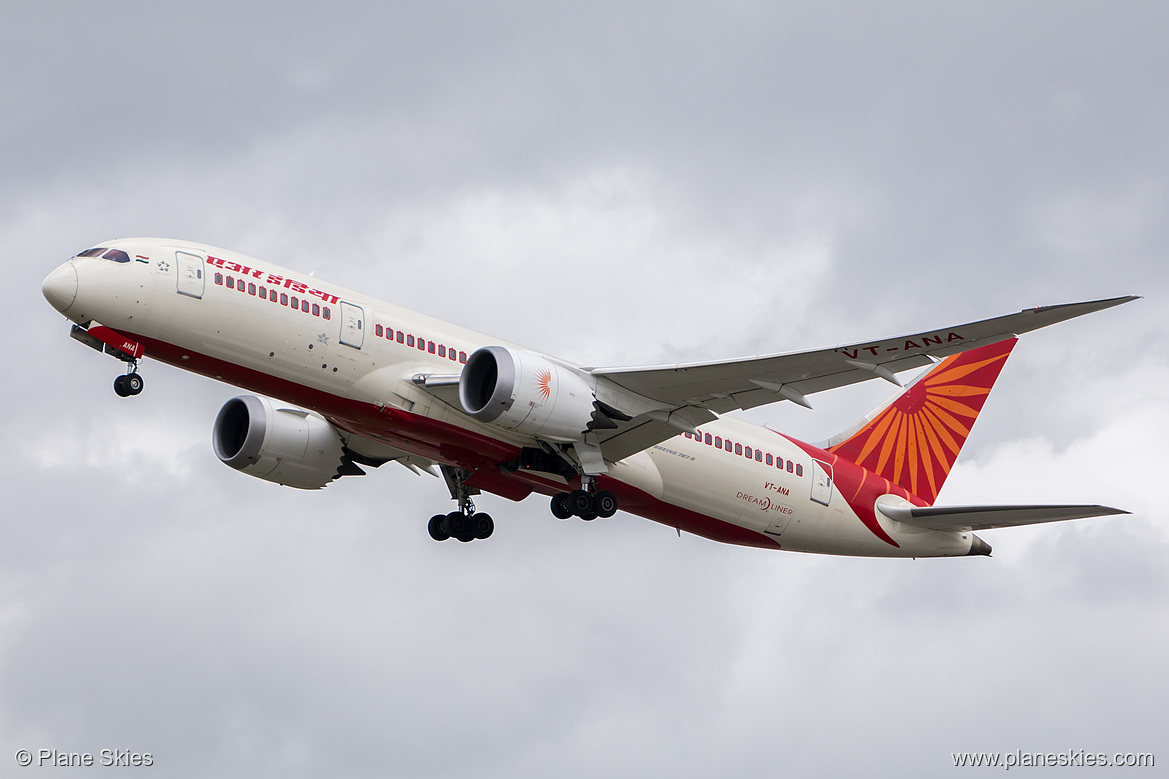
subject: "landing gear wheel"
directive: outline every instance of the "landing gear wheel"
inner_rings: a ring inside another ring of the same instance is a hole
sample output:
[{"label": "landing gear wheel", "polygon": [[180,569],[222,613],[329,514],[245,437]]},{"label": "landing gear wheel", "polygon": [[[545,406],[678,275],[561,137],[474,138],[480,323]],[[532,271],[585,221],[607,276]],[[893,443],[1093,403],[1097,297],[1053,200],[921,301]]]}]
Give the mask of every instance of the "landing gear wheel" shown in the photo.
[{"label": "landing gear wheel", "polygon": [[463,537],[467,534],[468,526],[467,518],[460,512],[453,512],[446,515],[446,523],[444,528],[449,534],[449,536],[464,540]]},{"label": "landing gear wheel", "polygon": [[551,512],[557,518],[563,520],[569,519],[573,514],[572,507],[570,501],[571,495],[566,492],[560,492],[553,496],[551,503]]},{"label": "landing gear wheel", "polygon": [[134,396],[141,393],[144,385],[144,382],[140,374],[135,373],[131,373],[123,376],[123,385],[128,395]]},{"label": "landing gear wheel", "polygon": [[431,537],[436,541],[444,541],[450,538],[450,534],[446,529],[444,525],[447,516],[439,514],[432,517],[428,523],[428,531]]},{"label": "landing gear wheel", "polygon": [[114,392],[120,397],[128,397],[130,393],[125,384],[126,375],[118,375],[114,381]]},{"label": "landing gear wheel", "polygon": [[591,521],[595,519],[600,515],[594,510],[592,510],[587,513],[580,515],[580,518],[585,521]]},{"label": "landing gear wheel", "polygon": [[608,491],[599,491],[593,497],[594,509],[598,517],[607,518],[612,517],[616,512],[618,508],[618,503],[615,495]]},{"label": "landing gear wheel", "polygon": [[471,532],[473,532],[474,538],[482,540],[491,536],[494,529],[494,523],[492,518],[489,514],[483,513],[471,515],[469,523]]},{"label": "landing gear wheel", "polygon": [[593,497],[587,492],[583,490],[574,490],[569,497],[569,504],[574,515],[583,518],[594,511],[594,506]]}]

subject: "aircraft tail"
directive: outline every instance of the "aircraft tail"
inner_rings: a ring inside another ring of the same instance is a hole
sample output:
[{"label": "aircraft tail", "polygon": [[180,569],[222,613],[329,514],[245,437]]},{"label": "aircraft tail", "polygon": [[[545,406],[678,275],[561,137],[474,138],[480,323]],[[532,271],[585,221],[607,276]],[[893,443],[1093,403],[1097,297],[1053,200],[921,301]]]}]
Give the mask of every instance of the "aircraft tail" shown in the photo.
[{"label": "aircraft tail", "polygon": [[1017,339],[1008,339],[949,357],[918,378],[901,393],[873,411],[855,428],[833,438],[825,448],[830,452],[855,463],[906,489],[932,506]]}]

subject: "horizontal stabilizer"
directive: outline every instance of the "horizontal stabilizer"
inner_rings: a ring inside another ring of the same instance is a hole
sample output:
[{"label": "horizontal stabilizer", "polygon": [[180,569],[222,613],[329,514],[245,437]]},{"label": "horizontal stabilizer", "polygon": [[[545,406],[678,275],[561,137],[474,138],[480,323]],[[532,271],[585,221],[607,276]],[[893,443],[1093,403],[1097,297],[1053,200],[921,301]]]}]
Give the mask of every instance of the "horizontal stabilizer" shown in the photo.
[{"label": "horizontal stabilizer", "polygon": [[881,513],[890,519],[927,529],[947,531],[982,530],[1102,516],[1128,514],[1127,511],[1100,505],[1030,505],[923,507],[904,505],[885,505],[879,500],[877,506]]}]

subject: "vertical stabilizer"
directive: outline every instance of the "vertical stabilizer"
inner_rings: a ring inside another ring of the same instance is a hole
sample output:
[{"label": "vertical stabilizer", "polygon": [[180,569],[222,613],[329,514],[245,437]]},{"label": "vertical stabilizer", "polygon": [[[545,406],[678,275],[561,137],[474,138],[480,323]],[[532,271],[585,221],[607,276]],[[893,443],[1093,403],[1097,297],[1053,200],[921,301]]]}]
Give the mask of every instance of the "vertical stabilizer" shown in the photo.
[{"label": "vertical stabilizer", "polygon": [[947,358],[912,383],[904,392],[869,414],[859,427],[834,438],[827,447],[828,451],[853,462],[900,486],[932,506],[1017,339],[1010,338]]}]

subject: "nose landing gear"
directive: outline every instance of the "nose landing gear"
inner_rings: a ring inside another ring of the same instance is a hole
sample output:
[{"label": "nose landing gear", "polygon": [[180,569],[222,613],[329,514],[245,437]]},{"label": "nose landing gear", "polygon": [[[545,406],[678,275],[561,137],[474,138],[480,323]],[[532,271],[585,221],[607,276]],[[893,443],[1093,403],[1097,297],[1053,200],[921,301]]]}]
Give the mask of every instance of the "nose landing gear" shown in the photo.
[{"label": "nose landing gear", "polygon": [[144,386],[144,382],[142,376],[136,372],[136,365],[129,373],[118,376],[114,382],[114,390],[117,395],[121,397],[135,396],[141,393]]}]

